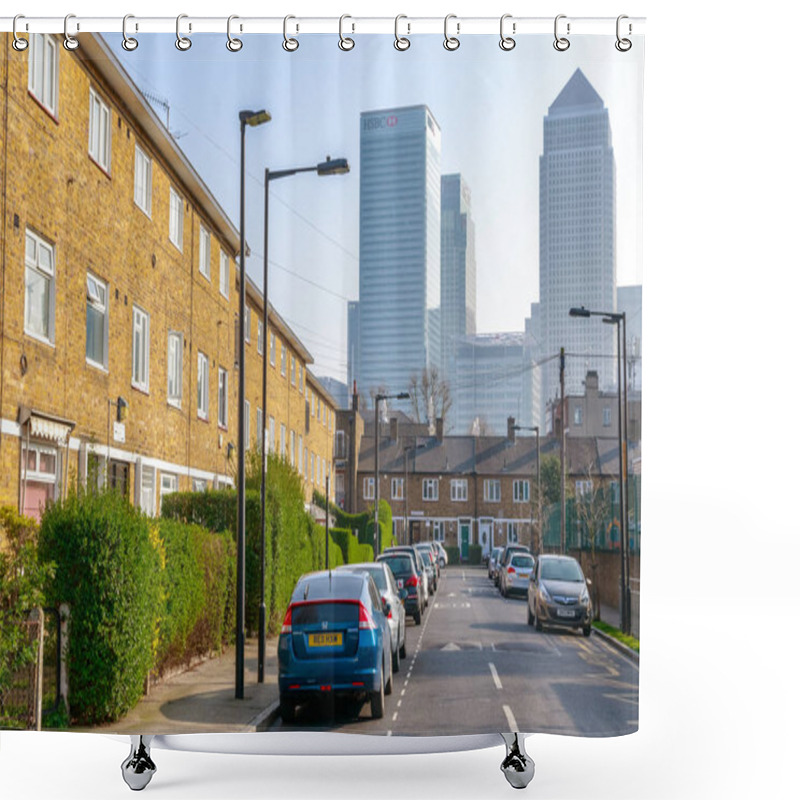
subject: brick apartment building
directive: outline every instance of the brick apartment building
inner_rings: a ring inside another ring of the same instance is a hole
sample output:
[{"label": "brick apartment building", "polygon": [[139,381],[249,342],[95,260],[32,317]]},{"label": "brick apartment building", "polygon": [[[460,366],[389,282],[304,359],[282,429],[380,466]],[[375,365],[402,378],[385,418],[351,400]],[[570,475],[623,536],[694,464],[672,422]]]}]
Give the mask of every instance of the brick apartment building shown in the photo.
[{"label": "brick apartment building", "polygon": [[[43,502],[60,496],[87,480],[108,481],[153,515],[165,493],[233,484],[237,431],[238,231],[104,41],[85,33],[76,52],[63,50],[59,37],[31,34],[27,51],[13,50],[11,34],[2,34],[0,202],[3,208],[0,229],[0,501],[37,517]],[[314,359],[278,313],[270,307],[267,337],[262,328],[263,296],[246,280],[246,403],[248,442],[255,444],[263,434],[303,475],[308,500],[314,487],[323,491],[333,452],[334,402],[308,368]],[[268,358],[267,425],[261,419],[261,372],[264,357]]]}]

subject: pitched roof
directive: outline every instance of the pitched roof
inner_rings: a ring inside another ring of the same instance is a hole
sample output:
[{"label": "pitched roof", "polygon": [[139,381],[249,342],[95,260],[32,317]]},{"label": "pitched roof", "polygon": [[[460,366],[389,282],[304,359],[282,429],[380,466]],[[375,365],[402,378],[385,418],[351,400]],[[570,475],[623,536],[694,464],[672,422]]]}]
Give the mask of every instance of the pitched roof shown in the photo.
[{"label": "pitched roof", "polygon": [[580,69],[578,67],[553,103],[549,106],[548,113],[571,110],[577,107],[590,107],[602,109],[604,104],[602,99]]}]

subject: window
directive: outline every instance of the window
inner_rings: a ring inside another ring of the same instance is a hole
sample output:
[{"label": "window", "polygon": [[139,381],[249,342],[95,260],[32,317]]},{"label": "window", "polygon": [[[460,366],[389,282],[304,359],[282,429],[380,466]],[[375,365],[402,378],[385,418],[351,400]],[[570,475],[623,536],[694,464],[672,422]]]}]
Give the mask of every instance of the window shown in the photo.
[{"label": "window", "polygon": [[519,539],[518,537],[519,533],[519,524],[515,522],[509,522],[507,526],[507,541],[509,544],[514,543],[518,543]]},{"label": "window", "polygon": [[30,49],[28,87],[32,95],[49,111],[55,116],[57,112],[58,88],[58,55],[59,49],[54,37],[42,34],[29,34]]},{"label": "window", "polygon": [[591,480],[577,480],[576,483],[576,494],[578,497],[582,497],[588,494],[592,494],[593,484]]},{"label": "window", "polygon": [[244,326],[245,342],[248,343],[250,342],[251,318],[251,310],[250,306],[245,306],[245,316],[244,318],[245,322]]},{"label": "window", "polygon": [[89,129],[89,155],[95,162],[107,172],[110,170],[111,131],[111,115],[109,107],[94,90],[90,88]]},{"label": "window", "polygon": [[261,407],[257,407],[256,412],[257,446],[260,450],[265,449],[263,422],[263,412]]},{"label": "window", "polygon": [[316,465],[317,461],[316,456],[312,450],[310,457],[310,479],[312,483],[317,482],[316,473]]},{"label": "window", "polygon": [[287,356],[286,348],[281,343],[281,376],[284,377],[286,376],[286,354]]},{"label": "window", "polygon": [[184,214],[183,201],[179,194],[170,186],[169,237],[170,241],[182,252],[183,246],[183,220]]},{"label": "window", "polygon": [[298,366],[298,387],[301,394],[304,392],[304,368],[301,362]]},{"label": "window", "polygon": [[227,428],[228,422],[228,371],[220,367],[218,378],[218,424],[220,427]]},{"label": "window", "polygon": [[55,334],[55,326],[54,247],[30,231],[26,231],[25,268],[25,332],[54,344]]},{"label": "window", "polygon": [[269,339],[270,341],[270,353],[269,358],[270,364],[274,367],[276,363],[276,338],[274,333],[270,333]]},{"label": "window", "polygon": [[200,228],[199,251],[199,271],[204,277],[210,281],[210,259],[211,239],[210,234],[201,224]]},{"label": "window", "polygon": [[135,148],[134,202],[146,215],[151,216],[152,161],[137,144]]},{"label": "window", "polygon": [[433,536],[435,541],[443,542],[445,538],[445,525],[444,521],[440,520],[434,520],[432,524],[433,530]]},{"label": "window", "polygon": [[33,444],[22,441],[22,476],[25,481],[24,504],[21,513],[39,520],[44,507],[48,501],[56,498],[57,494],[58,469],[59,465],[58,451],[54,448]]},{"label": "window", "polygon": [[293,467],[295,464],[295,431],[291,429],[290,434],[290,450],[289,457],[290,463]]},{"label": "window", "polygon": [[207,482],[205,479],[194,478],[192,481],[192,491],[197,492],[202,492],[206,490],[207,486]]},{"label": "window", "polygon": [[365,500],[375,500],[375,481],[374,477],[363,478],[363,496]]},{"label": "window", "polygon": [[221,248],[220,251],[219,289],[219,291],[227,299],[229,296],[229,261],[227,256]]},{"label": "window", "polygon": [[133,336],[132,359],[132,386],[145,392],[149,392],[149,314],[133,305]]},{"label": "window", "polygon": [[167,371],[168,375],[167,396],[167,402],[170,404],[180,408],[182,399],[182,369],[183,339],[182,334],[178,332],[170,331],[168,335],[168,354]]},{"label": "window", "polygon": [[513,500],[515,503],[528,502],[530,498],[530,484],[528,480],[515,480],[513,484]]},{"label": "window", "polygon": [[486,479],[484,482],[484,502],[499,502],[501,498],[501,488],[499,479]]},{"label": "window", "polygon": [[160,499],[162,509],[163,507],[163,499],[167,496],[178,491],[178,479],[177,475],[166,473],[161,473],[160,484]]},{"label": "window", "polygon": [[264,331],[263,320],[259,317],[257,324],[257,350],[258,354],[263,356],[264,352]]},{"label": "window", "polygon": [[146,515],[155,516],[156,510],[155,477],[155,467],[140,465],[139,492],[139,506]]},{"label": "window", "polygon": [[297,458],[297,462],[298,472],[302,475],[304,474],[303,469],[303,463],[302,459],[303,453],[303,436],[298,434]]},{"label": "window", "polygon": [[603,407],[603,427],[611,427],[611,412],[609,407]]},{"label": "window", "polygon": [[404,478],[392,478],[391,483],[391,498],[394,500],[400,500],[404,499]]},{"label": "window", "polygon": [[280,430],[280,455],[285,458],[286,452],[286,426],[282,422]]},{"label": "window", "polygon": [[86,352],[87,362],[102,369],[108,369],[108,321],[107,284],[87,273]]},{"label": "window", "polygon": [[468,497],[468,484],[466,479],[451,479],[451,501],[456,501],[460,502],[467,501]]},{"label": "window", "polygon": [[276,441],[275,440],[275,421],[274,417],[270,416],[269,419],[269,438],[268,445],[270,452],[275,452]]},{"label": "window", "polygon": [[206,355],[198,351],[197,397],[197,414],[201,419],[208,420],[209,402],[209,361]]},{"label": "window", "polygon": [[574,423],[577,427],[577,425],[582,425],[583,417],[583,411],[582,406],[576,406],[574,413]]},{"label": "window", "polygon": [[292,386],[296,385],[296,359],[293,355],[291,358],[291,363],[290,378]]},{"label": "window", "polygon": [[437,478],[425,478],[423,481],[423,501],[438,501],[439,491],[438,493],[439,483]]},{"label": "window", "polygon": [[245,400],[244,405],[244,430],[245,450],[249,450],[251,442],[250,439],[250,405],[249,401]]}]

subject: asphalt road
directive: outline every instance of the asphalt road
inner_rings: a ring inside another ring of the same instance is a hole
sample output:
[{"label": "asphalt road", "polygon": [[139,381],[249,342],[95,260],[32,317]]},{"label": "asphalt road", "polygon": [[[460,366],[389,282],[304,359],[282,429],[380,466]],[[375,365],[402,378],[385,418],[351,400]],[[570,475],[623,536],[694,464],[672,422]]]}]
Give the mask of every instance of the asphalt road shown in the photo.
[{"label": "asphalt road", "polygon": [[368,702],[359,707],[311,704],[299,710],[297,722],[286,727],[279,717],[269,730],[318,730],[387,735],[451,735],[513,730],[587,736],[610,736],[635,732],[638,726],[638,667],[596,635],[586,638],[580,632],[547,630],[539,632],[527,624],[525,597],[503,598],[487,577],[486,568],[452,566],[444,570],[438,590],[418,626],[407,618],[407,657],[393,677],[393,693],[387,696],[384,719],[372,720]]}]

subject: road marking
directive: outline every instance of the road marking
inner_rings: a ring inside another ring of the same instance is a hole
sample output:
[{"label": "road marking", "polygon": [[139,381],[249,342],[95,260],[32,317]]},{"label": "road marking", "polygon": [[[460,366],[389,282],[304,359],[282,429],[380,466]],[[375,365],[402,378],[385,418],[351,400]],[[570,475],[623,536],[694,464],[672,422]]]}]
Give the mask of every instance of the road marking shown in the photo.
[{"label": "road marking", "polygon": [[401,697],[405,695],[406,689],[404,688],[401,692]]},{"label": "road marking", "polygon": [[494,664],[490,662],[489,664],[489,668],[491,672],[495,685],[498,690],[502,690],[503,687]]},{"label": "road marking", "polygon": [[396,721],[398,716],[398,712],[395,712],[392,718],[393,723],[395,721]]},{"label": "road marking", "polygon": [[397,708],[401,707],[402,703],[402,700],[398,700],[397,703]]},{"label": "road marking", "polygon": [[510,707],[507,705],[503,705],[503,710],[507,720],[509,724],[509,730],[514,732],[519,730],[515,719]]},{"label": "road marking", "polygon": [[391,737],[392,735],[392,731],[390,730],[388,731],[387,732],[387,737]]}]

